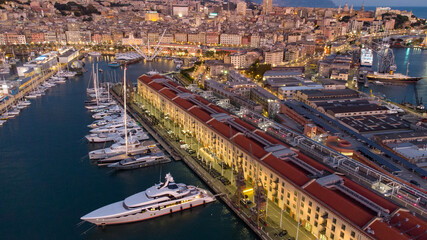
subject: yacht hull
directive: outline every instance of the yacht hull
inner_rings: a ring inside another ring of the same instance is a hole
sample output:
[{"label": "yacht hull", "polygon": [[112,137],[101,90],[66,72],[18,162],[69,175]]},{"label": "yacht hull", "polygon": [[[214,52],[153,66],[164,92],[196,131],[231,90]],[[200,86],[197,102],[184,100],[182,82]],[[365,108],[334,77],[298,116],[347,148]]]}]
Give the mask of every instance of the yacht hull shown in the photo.
[{"label": "yacht hull", "polygon": [[192,201],[168,207],[158,210],[153,210],[155,211],[140,209],[131,210],[124,212],[122,216],[114,217],[100,218],[90,219],[83,217],[81,219],[92,223],[98,225],[106,225],[121,224],[140,221],[146,220],[157,217],[189,209],[215,201],[215,198],[212,196],[207,196],[207,197],[196,199]]}]

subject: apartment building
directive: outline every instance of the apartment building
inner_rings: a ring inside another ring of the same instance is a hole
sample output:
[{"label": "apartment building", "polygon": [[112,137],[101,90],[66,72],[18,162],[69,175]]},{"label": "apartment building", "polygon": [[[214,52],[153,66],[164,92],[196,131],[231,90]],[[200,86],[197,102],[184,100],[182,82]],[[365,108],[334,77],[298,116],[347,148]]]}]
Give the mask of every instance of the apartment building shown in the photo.
[{"label": "apartment building", "polygon": [[220,44],[227,45],[241,45],[242,40],[242,36],[241,36],[237,34],[227,34],[225,33],[220,35]]},{"label": "apartment building", "polygon": [[199,96],[192,93],[185,88],[159,75],[149,77],[144,75],[138,78],[138,97],[165,115],[192,135],[200,142],[204,149],[214,152],[218,161],[222,161],[233,168],[241,164],[245,178],[249,182],[261,182],[267,191],[267,197],[291,217],[297,221],[309,232],[319,239],[361,240],[370,239],[408,239],[423,235],[427,229],[427,223],[387,200],[345,177],[334,174],[334,170],[330,169],[280,141]]}]

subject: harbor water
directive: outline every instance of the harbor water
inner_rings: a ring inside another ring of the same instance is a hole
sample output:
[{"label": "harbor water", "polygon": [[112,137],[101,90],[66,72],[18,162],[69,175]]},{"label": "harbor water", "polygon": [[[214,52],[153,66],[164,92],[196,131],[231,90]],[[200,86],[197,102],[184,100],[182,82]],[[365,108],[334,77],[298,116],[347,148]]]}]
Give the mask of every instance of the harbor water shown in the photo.
[{"label": "harbor water", "polygon": [[[416,96],[415,92],[416,90],[419,98],[425,106],[427,103],[427,50],[423,50],[414,48],[392,48],[395,56],[395,61],[397,68],[397,72],[404,74],[408,71],[408,75],[416,77],[420,77],[424,78],[415,83],[403,85],[381,85],[369,84],[369,87],[364,87],[361,83],[360,90],[369,93],[372,88],[373,95],[379,96],[397,103],[407,102],[409,103],[416,104]],[[376,71],[378,64],[376,54],[374,54],[373,70]]]},{"label": "harbor water", "polygon": [[[86,127],[94,120],[84,106],[86,95],[85,91],[89,84],[92,62],[99,62],[99,68],[104,70],[100,75],[100,79],[119,80],[122,74],[120,68],[111,68],[107,66],[107,59],[87,58],[86,63],[87,73],[49,89],[45,96],[35,100],[14,119],[10,119],[0,129],[0,181],[3,185],[0,189],[0,239],[154,239],[254,239],[258,238],[220,201],[200,207],[145,221],[129,224],[110,226],[103,228],[87,223],[80,224],[80,217],[98,208],[123,199],[128,196],[146,189],[163,179],[165,174],[170,172],[176,181],[201,187],[208,188],[183,162],[173,162],[164,165],[122,172],[115,172],[110,169],[98,167],[90,163],[87,153],[94,148],[85,141],[84,137],[90,129]],[[170,71],[175,69],[174,62],[164,60],[145,63],[140,63],[128,66],[128,78],[135,82],[137,77],[143,73],[155,69],[159,71]]]}]

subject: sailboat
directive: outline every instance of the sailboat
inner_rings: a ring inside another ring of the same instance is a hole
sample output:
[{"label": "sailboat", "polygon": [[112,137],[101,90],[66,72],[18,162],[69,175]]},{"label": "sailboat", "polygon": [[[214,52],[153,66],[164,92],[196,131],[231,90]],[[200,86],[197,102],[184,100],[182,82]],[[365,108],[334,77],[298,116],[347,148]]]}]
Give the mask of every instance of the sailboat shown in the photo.
[{"label": "sailboat", "polygon": [[[126,94],[127,90],[126,81],[126,72],[127,68],[125,68],[124,73],[124,82],[123,86],[124,94],[124,109],[122,117],[123,119],[123,126],[118,129],[113,129],[115,133],[120,133],[120,135],[124,135],[124,137],[120,139],[114,139],[117,143],[113,144],[110,148],[102,149],[93,151],[89,153],[89,159],[97,159],[97,164],[101,166],[103,165],[107,165],[121,161],[127,159],[128,162],[130,158],[133,161],[137,159],[142,157],[153,156],[148,154],[155,152],[160,158],[160,151],[156,145],[155,141],[150,140],[142,142],[139,142],[139,140],[144,140],[149,137],[140,129],[138,131],[139,126],[134,125],[129,128],[128,121],[129,123],[129,118],[127,116],[127,101]],[[135,132],[131,135],[129,135],[129,130]]]},{"label": "sailboat", "polygon": [[121,155],[122,160],[116,158],[114,159],[121,160],[108,165],[109,168],[113,168],[117,170],[125,170],[138,168],[150,166],[170,162],[171,160],[165,156],[163,152],[157,147],[150,148],[149,153],[145,152],[140,154],[138,154],[131,156],[128,151],[127,128],[127,91],[126,72],[127,68],[125,64],[124,71],[123,95],[124,103],[124,119],[125,133],[126,150],[125,154]]}]

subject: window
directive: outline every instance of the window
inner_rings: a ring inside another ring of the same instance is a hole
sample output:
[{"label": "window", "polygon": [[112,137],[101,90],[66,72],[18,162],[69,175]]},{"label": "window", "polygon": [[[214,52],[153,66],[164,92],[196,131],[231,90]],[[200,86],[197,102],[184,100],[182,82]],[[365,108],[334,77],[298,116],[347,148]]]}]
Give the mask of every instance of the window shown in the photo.
[{"label": "window", "polygon": [[307,216],[307,220],[310,221],[310,216]]},{"label": "window", "polygon": [[288,207],[290,203],[288,199],[287,202]]},{"label": "window", "polygon": [[287,196],[289,199],[290,197],[290,193],[288,191]]},{"label": "window", "polygon": [[343,224],[342,223],[341,229],[344,230],[346,229],[346,226]]},{"label": "window", "polygon": [[281,195],[281,200],[283,200],[283,195]]},{"label": "window", "polygon": [[315,217],[317,220],[319,216],[316,212]]},{"label": "window", "polygon": [[302,210],[300,210],[300,214],[303,215],[304,214]]},{"label": "window", "polygon": [[314,223],[315,228],[316,227],[318,226],[318,222],[316,220]]},{"label": "window", "polygon": [[283,181],[282,183],[282,187],[285,187],[285,183]]},{"label": "window", "polygon": [[308,211],[309,214],[311,214],[311,208],[309,208]]},{"label": "window", "polygon": [[340,232],[340,237],[343,238],[344,238],[344,232]]},{"label": "window", "polygon": [[284,189],[282,187],[281,191],[282,195],[284,193]]},{"label": "window", "polygon": [[355,237],[355,232],[353,231],[351,231],[351,237]]},{"label": "window", "polygon": [[334,223],[332,224],[336,224],[336,219],[334,217],[332,222]]},{"label": "window", "polygon": [[311,207],[312,206],[312,202],[310,200],[309,202],[309,206]]},{"label": "window", "polygon": [[333,225],[332,224],[331,231],[335,231],[335,226]]},{"label": "window", "polygon": [[334,239],[334,234],[332,232],[330,235],[330,239]]},{"label": "window", "polygon": [[304,203],[305,199],[305,196],[302,196],[302,200]]},{"label": "window", "polygon": [[301,203],[301,207],[305,208],[304,207],[304,203]]},{"label": "window", "polygon": [[318,207],[316,207],[316,212],[319,212],[320,210],[320,208]]}]

